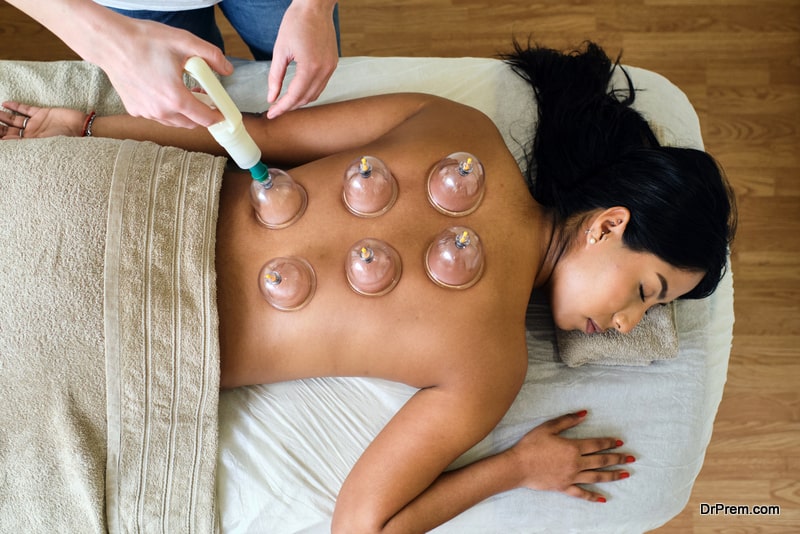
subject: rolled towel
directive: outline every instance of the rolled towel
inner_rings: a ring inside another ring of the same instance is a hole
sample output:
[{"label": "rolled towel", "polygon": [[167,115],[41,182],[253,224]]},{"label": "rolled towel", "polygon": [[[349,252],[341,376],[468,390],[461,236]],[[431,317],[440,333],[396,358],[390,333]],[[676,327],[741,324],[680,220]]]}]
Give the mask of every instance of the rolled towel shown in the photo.
[{"label": "rolled towel", "polygon": [[570,331],[556,330],[557,351],[561,360],[570,367],[578,367],[586,364],[639,366],[648,365],[654,361],[674,359],[678,353],[678,337],[675,319],[675,309],[674,302],[666,305],[651,308],[636,327],[629,333],[623,334],[615,330],[609,330],[601,334],[588,334],[578,331]]}]

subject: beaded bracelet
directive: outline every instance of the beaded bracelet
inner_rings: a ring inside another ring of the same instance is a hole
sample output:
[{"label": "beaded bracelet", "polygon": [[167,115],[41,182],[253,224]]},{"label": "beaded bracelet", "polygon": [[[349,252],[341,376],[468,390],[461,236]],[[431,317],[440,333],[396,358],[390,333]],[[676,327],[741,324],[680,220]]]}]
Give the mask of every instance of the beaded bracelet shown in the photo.
[{"label": "beaded bracelet", "polygon": [[95,111],[91,111],[88,115],[85,121],[82,131],[82,136],[87,137],[92,137],[92,126],[95,119],[97,115]]}]

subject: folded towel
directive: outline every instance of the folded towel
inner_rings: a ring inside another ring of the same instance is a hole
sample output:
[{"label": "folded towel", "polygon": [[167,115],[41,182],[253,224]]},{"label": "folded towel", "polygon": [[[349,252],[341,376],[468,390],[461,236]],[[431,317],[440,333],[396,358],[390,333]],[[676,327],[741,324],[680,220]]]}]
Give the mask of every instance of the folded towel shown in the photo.
[{"label": "folded towel", "polygon": [[615,330],[609,330],[601,334],[593,334],[589,335],[579,331],[556,330],[557,351],[561,360],[570,367],[576,367],[587,364],[612,365],[647,365],[656,360],[667,360],[675,358],[678,353],[678,338],[675,317],[675,304],[671,303],[664,306],[656,306],[650,309],[637,326],[627,334],[622,334]]},{"label": "folded towel", "polygon": [[215,531],[215,483],[219,373],[218,325],[216,304],[215,245],[218,194],[226,159],[147,143],[125,141],[121,146],[112,170],[104,269],[104,315],[107,419],[106,508],[109,532],[210,533]]}]

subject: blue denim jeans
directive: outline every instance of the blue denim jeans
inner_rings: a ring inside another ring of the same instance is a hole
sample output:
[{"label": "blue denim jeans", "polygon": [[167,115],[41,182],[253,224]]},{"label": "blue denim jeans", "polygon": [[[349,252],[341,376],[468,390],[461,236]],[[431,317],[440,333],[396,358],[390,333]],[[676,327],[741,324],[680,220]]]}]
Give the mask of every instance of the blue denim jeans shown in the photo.
[{"label": "blue denim jeans", "polygon": [[[223,13],[248,47],[256,60],[271,60],[277,34],[284,14],[292,0],[223,0],[219,5]],[[172,12],[166,11],[129,10],[113,9],[119,13],[133,18],[158,21],[173,27],[184,29],[224,50],[224,44],[221,33],[216,23],[213,7],[192,10]],[[338,7],[337,3],[333,13],[333,18],[340,54],[341,52]]]},{"label": "blue denim jeans", "polygon": [[160,11],[111,9],[116,12],[131,18],[156,21],[177,28],[183,29],[217,46],[224,51],[224,44],[222,36],[215,19],[214,6],[192,10],[180,11]]}]

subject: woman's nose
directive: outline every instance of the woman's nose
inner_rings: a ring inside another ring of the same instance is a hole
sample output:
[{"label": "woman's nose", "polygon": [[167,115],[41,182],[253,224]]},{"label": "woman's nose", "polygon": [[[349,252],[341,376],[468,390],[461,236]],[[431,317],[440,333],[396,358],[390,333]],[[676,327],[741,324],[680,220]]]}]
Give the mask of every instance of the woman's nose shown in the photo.
[{"label": "woman's nose", "polygon": [[613,318],[615,328],[621,333],[626,334],[635,328],[635,327],[641,320],[646,312],[646,308],[642,307],[641,309],[635,309],[631,308],[622,312],[615,314]]}]

